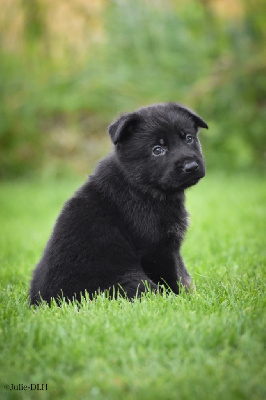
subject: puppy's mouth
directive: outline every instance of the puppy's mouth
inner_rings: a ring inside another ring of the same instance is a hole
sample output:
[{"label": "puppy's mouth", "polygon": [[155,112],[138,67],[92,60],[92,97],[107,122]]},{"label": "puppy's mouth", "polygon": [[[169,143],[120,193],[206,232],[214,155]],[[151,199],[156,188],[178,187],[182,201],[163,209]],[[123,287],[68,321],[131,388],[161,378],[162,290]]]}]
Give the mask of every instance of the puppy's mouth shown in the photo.
[{"label": "puppy's mouth", "polygon": [[186,173],[182,170],[177,171],[175,170],[172,176],[167,174],[163,175],[159,181],[157,178],[151,181],[152,185],[158,190],[169,193],[175,193],[186,189],[197,184],[205,175],[205,170],[201,169],[194,173]]},{"label": "puppy's mouth", "polygon": [[196,185],[205,175],[205,168],[201,167],[192,173],[190,172],[187,173],[187,172],[183,170],[181,174],[181,184],[183,189]]},{"label": "puppy's mouth", "polygon": [[201,178],[202,177],[198,177],[198,178],[191,179],[187,181],[182,184],[182,188],[185,189],[189,187],[193,186],[197,184]]},{"label": "puppy's mouth", "polygon": [[164,184],[160,183],[159,188],[158,186],[159,190],[160,190],[170,193],[180,192],[178,191],[183,190],[184,190],[188,188],[197,184],[202,177],[196,177],[189,179],[188,180],[188,176],[186,180],[184,179],[176,181],[177,180],[174,181],[170,184]]}]

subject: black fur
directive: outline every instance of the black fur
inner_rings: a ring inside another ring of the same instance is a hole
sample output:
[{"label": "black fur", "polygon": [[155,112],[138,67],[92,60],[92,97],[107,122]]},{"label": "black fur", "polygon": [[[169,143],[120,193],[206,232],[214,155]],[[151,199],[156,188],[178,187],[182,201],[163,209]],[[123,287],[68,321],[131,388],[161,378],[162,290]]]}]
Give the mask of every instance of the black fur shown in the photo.
[{"label": "black fur", "polygon": [[[41,298],[49,303],[52,298],[58,299],[63,296],[68,300],[75,298],[79,300],[86,290],[91,297],[100,290],[111,289],[117,291],[121,287],[129,298],[140,295],[148,285],[152,290],[156,290],[159,284],[165,284],[178,294],[180,281],[186,288],[190,288],[190,276],[180,255],[180,248],[187,226],[187,213],[184,206],[184,189],[197,183],[205,174],[205,166],[197,133],[199,127],[208,128],[206,123],[192,111],[177,103],[164,103],[142,108],[132,113],[125,113],[109,126],[109,133],[114,145],[114,151],[101,161],[89,179],[64,206],[45,249],[43,255],[34,272],[30,290],[30,304],[38,304]],[[163,154],[154,156],[153,149],[160,146],[161,150]]]}]

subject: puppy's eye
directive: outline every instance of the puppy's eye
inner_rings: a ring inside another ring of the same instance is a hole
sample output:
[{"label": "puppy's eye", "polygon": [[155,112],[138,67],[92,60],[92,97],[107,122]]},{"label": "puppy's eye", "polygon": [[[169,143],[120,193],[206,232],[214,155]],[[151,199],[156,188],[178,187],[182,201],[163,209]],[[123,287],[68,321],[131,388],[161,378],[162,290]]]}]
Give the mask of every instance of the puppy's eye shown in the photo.
[{"label": "puppy's eye", "polygon": [[193,136],[189,135],[186,135],[185,139],[187,144],[188,143],[190,143],[188,144],[193,143],[194,139]]},{"label": "puppy's eye", "polygon": [[163,148],[160,146],[157,146],[153,147],[152,151],[155,156],[159,156],[164,154],[165,152],[164,148]]}]

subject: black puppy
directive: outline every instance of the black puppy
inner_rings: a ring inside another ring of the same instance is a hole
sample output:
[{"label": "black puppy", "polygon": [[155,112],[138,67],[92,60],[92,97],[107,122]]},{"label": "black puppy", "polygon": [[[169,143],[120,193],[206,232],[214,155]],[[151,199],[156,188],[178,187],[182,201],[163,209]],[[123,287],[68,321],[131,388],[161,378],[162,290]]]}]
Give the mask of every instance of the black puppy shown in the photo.
[{"label": "black puppy", "polygon": [[84,185],[65,204],[52,233],[41,259],[34,272],[30,290],[30,304],[38,304],[41,298],[49,303],[52,298],[58,299],[63,296],[68,300],[79,299],[87,291],[91,297],[97,292],[110,289],[114,296],[119,290],[130,298],[141,294],[148,286],[153,290],[158,289],[158,284],[167,285],[178,295],[180,282],[189,290],[191,278],[180,255],[180,248],[187,226],[187,213],[184,206],[184,189],[196,184],[205,174],[205,167],[200,145],[197,135],[199,127],[208,128],[204,120],[192,111],[178,103],[164,103],[141,108],[132,113],[124,114],[109,126],[109,133],[114,145],[114,151],[100,162],[94,173]]}]

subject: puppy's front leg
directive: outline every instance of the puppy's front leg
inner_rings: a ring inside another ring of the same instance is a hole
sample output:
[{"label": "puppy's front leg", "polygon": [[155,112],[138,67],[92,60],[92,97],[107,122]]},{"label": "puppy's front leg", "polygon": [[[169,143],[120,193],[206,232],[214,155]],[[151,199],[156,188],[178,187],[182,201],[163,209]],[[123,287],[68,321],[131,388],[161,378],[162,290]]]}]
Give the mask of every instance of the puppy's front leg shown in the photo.
[{"label": "puppy's front leg", "polygon": [[145,272],[153,282],[157,283],[162,284],[169,287],[174,293],[178,294],[180,291],[180,284],[184,286],[187,291],[191,290],[190,289],[191,283],[191,278],[185,266],[179,251],[175,251],[169,248],[163,250],[154,252],[144,256],[141,262],[143,268]]},{"label": "puppy's front leg", "polygon": [[156,292],[158,288],[156,284],[142,271],[132,271],[126,273],[118,279],[119,283],[115,290],[120,293],[122,296],[125,295],[130,299],[132,299],[136,296],[140,297],[142,293],[144,293],[150,290]]},{"label": "puppy's front leg", "polygon": [[188,293],[192,288],[191,283],[191,277],[189,273],[179,252],[175,255],[176,259],[176,263],[177,269],[178,280],[185,288]]}]

